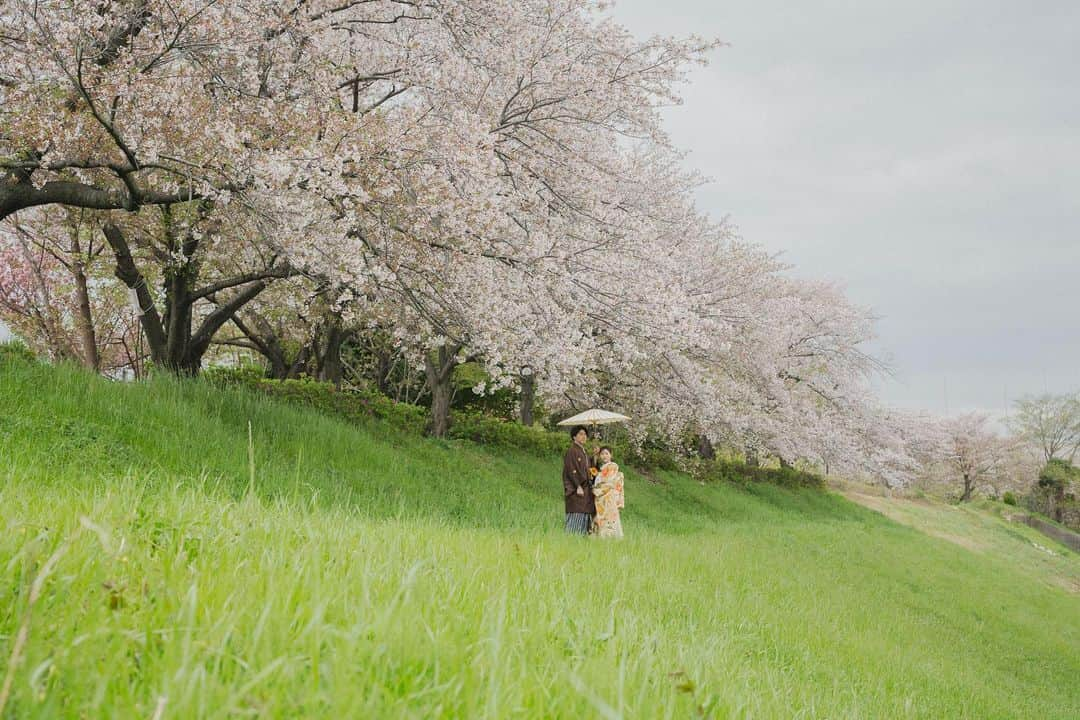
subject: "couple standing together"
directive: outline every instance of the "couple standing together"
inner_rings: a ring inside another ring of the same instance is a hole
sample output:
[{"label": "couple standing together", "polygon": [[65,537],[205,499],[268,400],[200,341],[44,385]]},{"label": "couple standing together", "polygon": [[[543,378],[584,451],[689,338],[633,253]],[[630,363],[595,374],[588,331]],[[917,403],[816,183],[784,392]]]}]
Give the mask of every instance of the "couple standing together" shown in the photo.
[{"label": "couple standing together", "polygon": [[583,426],[575,426],[570,433],[573,443],[564,457],[563,478],[566,517],[565,526],[566,533],[583,535],[594,534],[600,537],[623,537],[620,510],[624,505],[624,477],[617,464],[612,461],[612,450],[608,447],[600,447],[591,459],[585,448],[589,431]]}]

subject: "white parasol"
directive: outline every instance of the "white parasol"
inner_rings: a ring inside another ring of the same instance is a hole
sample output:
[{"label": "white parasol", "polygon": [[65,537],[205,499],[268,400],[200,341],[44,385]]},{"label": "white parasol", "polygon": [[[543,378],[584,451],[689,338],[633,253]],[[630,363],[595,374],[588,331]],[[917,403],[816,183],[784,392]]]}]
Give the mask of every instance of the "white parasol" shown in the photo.
[{"label": "white parasol", "polygon": [[583,425],[592,426],[623,422],[631,419],[627,416],[613,412],[594,408],[585,411],[563,420],[557,423],[558,426],[566,426]]}]

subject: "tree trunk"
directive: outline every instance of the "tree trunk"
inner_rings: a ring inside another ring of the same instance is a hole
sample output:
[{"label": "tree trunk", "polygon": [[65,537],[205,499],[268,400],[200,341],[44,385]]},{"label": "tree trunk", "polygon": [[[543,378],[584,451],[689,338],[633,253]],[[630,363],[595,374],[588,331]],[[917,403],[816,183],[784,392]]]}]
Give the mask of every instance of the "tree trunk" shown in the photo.
[{"label": "tree trunk", "polygon": [[232,322],[244,335],[256,351],[262,355],[267,362],[267,378],[275,380],[295,379],[308,369],[308,364],[312,351],[309,343],[301,347],[296,356],[290,361],[284,344],[275,329],[264,317],[254,312],[247,312],[242,318],[238,313],[232,318]]},{"label": "tree trunk", "polygon": [[[163,316],[159,314],[142,273],[138,270],[125,237],[119,227],[112,223],[105,223],[103,231],[113,251],[116,262],[115,275],[130,289],[135,291],[140,311],[140,321],[149,346],[152,362],[178,375],[196,376],[215,333],[245,305],[256,297],[267,287],[269,278],[290,276],[294,271],[286,266],[273,267],[260,272],[236,276],[196,291],[192,289],[199,270],[192,259],[199,243],[191,235],[175,246],[189,261],[187,265],[170,271],[165,280],[165,307]],[[204,318],[198,328],[193,330],[193,308],[198,299],[207,299],[216,304],[216,309]],[[236,289],[231,298],[223,301],[217,300],[217,293],[231,288]],[[168,233],[168,213],[166,209],[166,229]]]},{"label": "tree trunk", "polygon": [[75,289],[77,312],[77,323],[81,348],[80,356],[85,367],[99,373],[101,365],[89,296],[87,280],[82,264],[75,265],[73,272],[75,283]]},{"label": "tree trunk", "polygon": [[81,350],[79,354],[84,366],[96,373],[100,372],[101,366],[100,357],[89,296],[86,266],[83,261],[83,253],[79,239],[79,232],[77,228],[71,232],[71,254],[74,259],[73,263],[70,267],[71,273],[75,282],[76,322]]},{"label": "tree trunk", "polygon": [[261,347],[256,347],[268,362],[266,377],[273,380],[282,380],[297,379],[308,370],[308,362],[310,355],[310,348],[306,346],[301,348],[296,357],[290,364],[284,352],[264,352]]},{"label": "tree trunk", "polygon": [[393,359],[390,352],[385,352],[381,350],[375,350],[376,362],[376,382],[379,392],[386,396],[390,396],[392,392],[390,385],[390,374],[393,367]]},{"label": "tree trunk", "polygon": [[311,347],[306,345],[299,350],[296,357],[288,369],[286,379],[297,379],[309,369],[309,363],[311,355]]},{"label": "tree trunk", "polygon": [[155,364],[164,365],[166,338],[162,323],[144,277],[138,270],[126,241],[120,229],[112,223],[106,223],[103,227],[103,232],[113,251],[116,263],[114,275],[130,289],[134,291],[135,300],[138,305],[139,319],[150,350],[151,359]]},{"label": "tree trunk", "polygon": [[974,484],[973,480],[966,474],[963,477],[964,487],[960,502],[967,502],[972,499]]},{"label": "tree trunk", "polygon": [[534,422],[533,411],[534,413],[536,382],[534,373],[522,374],[521,387],[521,400],[520,419],[522,424],[526,426],[532,426]]},{"label": "tree trunk", "polygon": [[283,355],[277,354],[270,355],[263,353],[264,357],[268,363],[266,377],[273,380],[282,380],[287,379],[290,369]]},{"label": "tree trunk", "polygon": [[184,268],[184,272],[178,271],[170,275],[165,281],[165,305],[164,326],[166,334],[166,344],[163,364],[171,371],[181,375],[196,376],[201,366],[202,352],[193,353],[192,338],[193,302],[190,297],[192,277],[193,273]]},{"label": "tree trunk", "polygon": [[425,357],[425,371],[428,387],[432,395],[430,418],[427,430],[429,435],[439,438],[445,437],[449,429],[449,412],[453,392],[452,381],[453,371],[457,363],[457,356],[460,346],[448,347],[444,345],[437,350],[429,351]]},{"label": "tree trunk", "polygon": [[433,437],[442,438],[447,435],[449,428],[449,413],[452,393],[449,381],[440,381],[431,387],[431,411],[428,432]]},{"label": "tree trunk", "polygon": [[336,388],[341,388],[343,377],[343,367],[341,359],[341,348],[347,333],[342,329],[342,317],[334,312],[328,315],[326,339],[319,365],[318,379],[323,382],[332,382]]},{"label": "tree trunk", "polygon": [[698,437],[697,450],[699,457],[706,460],[711,460],[715,459],[715,450],[711,442],[708,437],[703,435]]}]

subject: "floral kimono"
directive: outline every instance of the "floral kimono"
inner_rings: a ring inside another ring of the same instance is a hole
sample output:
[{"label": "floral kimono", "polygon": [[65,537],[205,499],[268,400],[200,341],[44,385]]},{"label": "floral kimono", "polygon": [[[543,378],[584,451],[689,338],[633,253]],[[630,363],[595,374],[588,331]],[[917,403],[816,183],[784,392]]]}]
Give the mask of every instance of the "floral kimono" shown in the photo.
[{"label": "floral kimono", "polygon": [[613,462],[607,462],[600,470],[595,479],[593,491],[596,501],[596,513],[594,523],[595,533],[600,537],[623,537],[620,515],[620,508],[624,507],[624,477],[617,464]]}]

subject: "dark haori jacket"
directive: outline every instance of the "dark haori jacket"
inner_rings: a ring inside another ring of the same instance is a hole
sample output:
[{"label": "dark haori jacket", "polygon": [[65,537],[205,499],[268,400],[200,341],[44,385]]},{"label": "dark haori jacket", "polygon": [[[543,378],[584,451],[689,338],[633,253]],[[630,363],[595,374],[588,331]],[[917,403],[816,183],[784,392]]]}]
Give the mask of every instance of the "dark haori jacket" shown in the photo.
[{"label": "dark haori jacket", "polygon": [[[592,477],[590,470],[592,463],[585,450],[574,442],[564,457],[563,477],[565,508],[565,513],[580,513],[595,515],[595,499],[592,489]],[[576,491],[578,487],[583,487],[584,495],[578,495]]]}]

